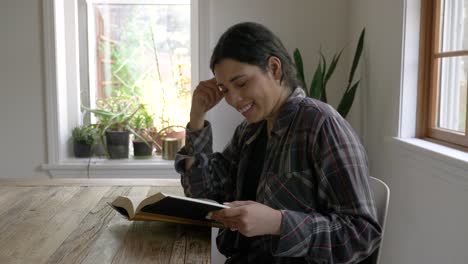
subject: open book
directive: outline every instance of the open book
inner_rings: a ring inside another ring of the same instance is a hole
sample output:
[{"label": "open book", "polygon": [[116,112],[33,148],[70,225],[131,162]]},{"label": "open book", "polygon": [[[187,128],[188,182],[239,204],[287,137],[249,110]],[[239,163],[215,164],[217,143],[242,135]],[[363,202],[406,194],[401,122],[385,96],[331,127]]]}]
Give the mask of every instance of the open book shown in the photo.
[{"label": "open book", "polygon": [[205,218],[208,212],[223,209],[229,207],[212,200],[202,199],[197,199],[173,195],[160,192],[149,197],[127,196],[119,196],[110,204],[115,210],[130,220],[157,221],[161,221],[205,226],[224,227],[221,223],[211,220]]}]

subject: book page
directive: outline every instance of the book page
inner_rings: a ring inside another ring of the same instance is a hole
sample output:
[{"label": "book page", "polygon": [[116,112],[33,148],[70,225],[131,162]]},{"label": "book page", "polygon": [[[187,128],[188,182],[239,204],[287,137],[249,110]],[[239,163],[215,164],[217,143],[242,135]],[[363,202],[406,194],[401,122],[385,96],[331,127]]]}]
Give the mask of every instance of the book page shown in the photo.
[{"label": "book page", "polygon": [[157,202],[166,197],[167,196],[163,193],[160,192],[153,195],[140,200],[140,197],[135,197],[134,201],[137,202],[138,200],[138,203],[134,203],[136,206],[135,213],[141,210],[141,208],[142,208],[150,204],[156,203]]},{"label": "book page", "polygon": [[133,206],[134,212],[136,212],[136,210],[135,210],[143,200],[144,200],[148,197],[142,196],[126,196],[126,198],[130,200]]},{"label": "book page", "polygon": [[[140,202],[146,198],[143,196],[134,196],[130,197],[126,196],[118,196],[111,204],[112,206],[117,207],[124,209],[127,213],[130,219],[134,217],[135,213],[135,210]],[[118,209],[115,210],[117,210],[121,213]]]}]

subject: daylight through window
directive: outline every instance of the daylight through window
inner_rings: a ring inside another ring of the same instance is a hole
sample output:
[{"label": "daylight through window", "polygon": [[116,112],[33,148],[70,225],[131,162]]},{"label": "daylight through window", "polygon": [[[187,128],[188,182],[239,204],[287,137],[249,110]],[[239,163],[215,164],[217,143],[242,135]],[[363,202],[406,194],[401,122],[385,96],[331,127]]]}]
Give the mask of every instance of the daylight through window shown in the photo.
[{"label": "daylight through window", "polygon": [[129,1],[128,3],[95,0],[88,4],[88,30],[89,74],[90,86],[82,88],[81,95],[93,107],[101,101],[110,98],[135,98],[140,102],[146,105],[147,110],[154,116],[154,126],[159,130],[165,127],[175,125],[184,126],[188,121],[191,99],[190,16],[190,1],[174,4],[162,4],[157,1],[145,1],[141,3]]}]

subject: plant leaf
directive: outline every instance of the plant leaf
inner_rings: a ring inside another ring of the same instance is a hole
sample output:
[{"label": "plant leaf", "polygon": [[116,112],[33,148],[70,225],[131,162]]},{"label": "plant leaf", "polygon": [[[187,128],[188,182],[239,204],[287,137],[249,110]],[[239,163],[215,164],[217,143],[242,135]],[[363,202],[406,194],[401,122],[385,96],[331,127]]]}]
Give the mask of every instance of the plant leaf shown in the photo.
[{"label": "plant leaf", "polygon": [[146,139],[142,137],[139,133],[134,130],[131,126],[127,125],[126,128],[130,133],[134,134],[137,138],[141,140],[149,147],[151,147]]},{"label": "plant leaf", "polygon": [[323,53],[321,52],[320,51],[320,55],[323,66],[322,69],[322,81],[326,80],[325,79],[326,74],[327,70],[327,66],[326,59]]},{"label": "plant leaf", "polygon": [[122,123],[126,125],[126,124],[130,123],[129,122],[138,111],[140,110],[143,105],[140,104],[132,113],[125,117],[122,121]]},{"label": "plant leaf", "polygon": [[325,77],[324,81],[326,84],[331,77],[338,63],[343,51],[343,48],[339,53],[334,55],[332,61],[328,70]]},{"label": "plant leaf", "polygon": [[102,135],[101,133],[100,140],[107,158],[110,158],[110,155],[108,150],[107,143],[105,139],[105,133],[103,133]]},{"label": "plant leaf", "polygon": [[322,71],[322,64],[320,61],[314,74],[314,75],[310,88],[309,96],[312,98],[319,99],[320,99],[321,95],[323,82],[322,77],[323,76]]},{"label": "plant leaf", "polygon": [[355,95],[355,93],[359,85],[360,81],[359,79],[357,82],[353,84],[349,90],[345,92],[338,106],[337,110],[343,118],[347,118],[346,117],[353,103]]},{"label": "plant leaf", "polygon": [[365,28],[364,27],[361,33],[355,53],[348,81],[348,83],[351,83],[354,77],[355,72],[362,54],[363,49],[364,45],[365,32]]},{"label": "plant leaf", "polygon": [[303,62],[301,54],[299,50],[299,49],[296,48],[294,51],[293,58],[294,56],[294,62],[296,66],[297,72],[297,76],[299,80],[300,82],[301,80],[301,85],[306,93],[307,94],[306,84],[305,82],[305,78],[303,66]]},{"label": "plant leaf", "polygon": [[327,103],[326,85],[325,79],[327,70],[327,65],[325,57],[322,52],[320,52],[321,60],[323,64],[322,73],[321,72],[322,78],[322,83],[321,87],[320,100],[326,103]]},{"label": "plant leaf", "polygon": [[115,114],[108,111],[97,109],[92,109],[82,106],[83,109],[85,109],[85,111],[92,113],[96,115],[107,117],[111,117]]}]

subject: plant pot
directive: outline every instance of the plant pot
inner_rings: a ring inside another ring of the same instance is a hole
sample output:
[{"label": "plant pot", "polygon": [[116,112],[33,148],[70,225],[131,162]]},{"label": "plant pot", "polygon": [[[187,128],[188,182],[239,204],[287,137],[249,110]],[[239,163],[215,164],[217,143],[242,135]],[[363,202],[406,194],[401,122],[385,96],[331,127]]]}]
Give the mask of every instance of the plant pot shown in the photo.
[{"label": "plant pot", "polygon": [[158,133],[154,139],[157,145],[155,146],[156,150],[156,153],[161,154],[162,152],[163,139],[166,138],[175,138],[182,139],[182,147],[185,143],[185,133],[186,135],[185,127],[179,126],[168,126],[168,127],[161,129]]},{"label": "plant pot", "polygon": [[171,138],[165,137],[167,138],[163,138],[162,143],[163,141],[162,148],[162,158],[166,160],[175,160],[176,155],[180,148],[182,143],[182,139],[178,138]]},{"label": "plant pot", "polygon": [[133,146],[134,156],[137,157],[151,157],[152,155],[153,150],[153,146],[151,142],[148,142],[148,144],[142,141],[133,141]]},{"label": "plant pot", "polygon": [[123,159],[128,158],[129,152],[129,132],[127,131],[120,132],[118,131],[106,131],[106,145],[110,160],[111,159]]},{"label": "plant pot", "polygon": [[104,157],[106,156],[106,152],[104,144],[101,140],[100,136],[96,141],[96,143],[92,152],[93,152],[94,155],[98,157]]},{"label": "plant pot", "polygon": [[78,158],[89,158],[92,154],[92,145],[91,145],[84,143],[75,141],[74,140],[73,145],[74,156]]}]

